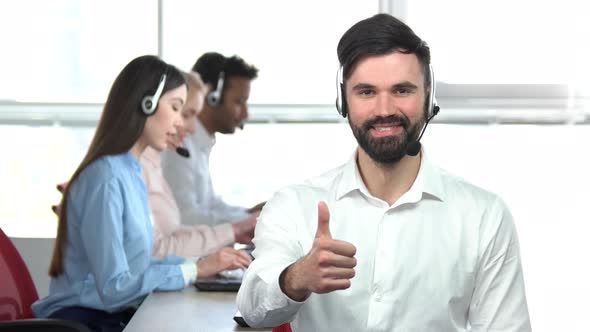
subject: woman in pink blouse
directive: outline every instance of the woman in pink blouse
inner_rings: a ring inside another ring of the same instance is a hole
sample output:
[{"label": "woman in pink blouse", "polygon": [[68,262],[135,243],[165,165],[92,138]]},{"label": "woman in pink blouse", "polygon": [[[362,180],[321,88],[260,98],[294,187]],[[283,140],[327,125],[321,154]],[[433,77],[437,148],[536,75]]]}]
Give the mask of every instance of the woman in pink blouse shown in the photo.
[{"label": "woman in pink blouse", "polygon": [[[209,270],[215,270],[213,274],[229,268],[234,268],[235,264],[246,269],[252,259],[244,252],[227,247],[235,242],[250,243],[254,232],[255,220],[242,222],[234,224],[224,224],[213,227],[202,225],[181,225],[180,213],[170,188],[162,174],[160,154],[157,150],[147,148],[142,155],[140,161],[142,168],[142,174],[146,183],[154,231],[154,242],[152,255],[160,257],[171,254],[187,257],[200,257],[209,256],[200,260],[199,275],[209,275]],[[202,108],[206,91],[206,87],[196,73],[190,72],[185,75],[188,85],[187,101],[182,110],[183,128],[177,128],[178,136],[170,138],[169,149],[175,149],[187,133],[193,134],[195,129],[196,116]]]}]

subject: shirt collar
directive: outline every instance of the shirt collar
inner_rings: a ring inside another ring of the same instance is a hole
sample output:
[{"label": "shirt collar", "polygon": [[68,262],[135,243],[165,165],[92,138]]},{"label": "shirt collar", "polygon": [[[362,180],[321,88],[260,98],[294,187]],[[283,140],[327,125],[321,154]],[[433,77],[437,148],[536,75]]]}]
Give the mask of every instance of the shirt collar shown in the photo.
[{"label": "shirt collar", "polygon": [[[423,146],[421,152],[421,163],[417,178],[409,191],[410,192],[414,191],[417,195],[425,194],[440,200],[440,201],[444,201],[446,196],[442,178],[441,170],[431,162]],[[417,201],[422,197],[418,197]]]},{"label": "shirt collar", "polygon": [[[398,205],[407,202],[417,202],[425,196],[430,196],[443,201],[445,196],[445,192],[441,177],[440,171],[435,165],[431,163],[425,151],[424,147],[422,147],[420,168],[417,176],[414,182],[408,191],[400,199],[395,205]],[[356,190],[360,191],[364,196],[372,197],[363,181],[358,168],[357,159],[357,153],[356,149],[352,156],[344,166],[341,179],[336,192],[336,199],[338,200],[345,196],[349,193]]]},{"label": "shirt collar", "polygon": [[211,149],[215,145],[216,141],[215,135],[210,135],[205,127],[197,116],[196,122],[195,133],[193,136],[195,144],[199,147]]}]

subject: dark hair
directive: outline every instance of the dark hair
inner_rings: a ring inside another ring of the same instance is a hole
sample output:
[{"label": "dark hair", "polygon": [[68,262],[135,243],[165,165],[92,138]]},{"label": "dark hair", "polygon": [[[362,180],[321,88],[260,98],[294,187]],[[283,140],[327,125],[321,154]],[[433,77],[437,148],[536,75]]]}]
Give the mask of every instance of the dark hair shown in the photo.
[{"label": "dark hair", "polygon": [[250,80],[257,78],[258,70],[255,66],[246,63],[243,59],[236,55],[228,57],[216,52],[209,52],[202,55],[196,62],[192,68],[192,71],[199,73],[204,83],[211,84],[214,91],[217,87],[217,83],[219,78],[219,74],[222,70],[225,74],[225,79],[227,80],[232,77],[242,77],[247,78]]},{"label": "dark hair", "polygon": [[67,234],[67,199],[70,187],[85,168],[94,161],[103,156],[120,154],[129,151],[138,140],[143,132],[147,117],[141,109],[141,101],[145,95],[154,95],[157,89],[161,77],[165,72],[167,76],[162,94],[187,83],[179,70],[171,65],[167,64],[156,56],[147,55],[136,58],[126,65],[114,81],[105,104],[93,138],[86,154],[68,182],[68,186],[64,189],[59,216],[57,234],[51,264],[49,268],[49,273],[53,278],[63,273],[63,258]]},{"label": "dark hair", "polygon": [[358,22],[348,29],[341,38],[338,44],[337,49],[338,58],[341,66],[343,66],[343,77],[348,78],[352,69],[357,62],[362,58],[369,55],[379,55],[388,54],[395,51],[406,54],[415,54],[420,62],[425,78],[425,84],[430,85],[430,73],[429,69],[430,61],[430,50],[426,43],[416,35],[410,27],[398,19],[388,14],[376,14],[376,15]]}]

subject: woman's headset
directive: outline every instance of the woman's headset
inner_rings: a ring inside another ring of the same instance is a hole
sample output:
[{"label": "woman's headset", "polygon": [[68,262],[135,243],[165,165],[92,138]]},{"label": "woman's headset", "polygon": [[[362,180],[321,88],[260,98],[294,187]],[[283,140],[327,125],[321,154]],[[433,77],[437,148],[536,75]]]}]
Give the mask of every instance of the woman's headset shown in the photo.
[{"label": "woman's headset", "polygon": [[141,102],[141,108],[144,114],[149,116],[154,114],[157,109],[158,102],[161,95],[163,91],[166,81],[166,74],[163,74],[160,79],[157,89],[154,95],[148,95],[143,98]]}]

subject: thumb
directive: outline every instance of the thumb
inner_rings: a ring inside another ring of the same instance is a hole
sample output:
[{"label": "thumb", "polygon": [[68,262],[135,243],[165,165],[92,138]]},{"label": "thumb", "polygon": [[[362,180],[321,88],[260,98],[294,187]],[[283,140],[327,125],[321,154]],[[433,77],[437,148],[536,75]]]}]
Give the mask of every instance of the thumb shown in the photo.
[{"label": "thumb", "polygon": [[325,202],[322,201],[318,203],[318,225],[315,237],[317,238],[322,237],[326,237],[331,238],[331,235],[329,227],[329,223],[330,215],[328,207]]}]

